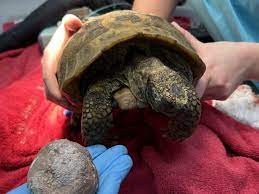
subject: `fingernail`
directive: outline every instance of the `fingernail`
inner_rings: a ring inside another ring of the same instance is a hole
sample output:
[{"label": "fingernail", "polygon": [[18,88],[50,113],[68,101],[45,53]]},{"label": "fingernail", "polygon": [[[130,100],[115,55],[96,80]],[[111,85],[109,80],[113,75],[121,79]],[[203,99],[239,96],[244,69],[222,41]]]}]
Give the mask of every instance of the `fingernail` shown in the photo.
[{"label": "fingernail", "polygon": [[76,32],[80,27],[77,27],[73,25],[68,25],[66,26],[68,30],[72,32]]}]

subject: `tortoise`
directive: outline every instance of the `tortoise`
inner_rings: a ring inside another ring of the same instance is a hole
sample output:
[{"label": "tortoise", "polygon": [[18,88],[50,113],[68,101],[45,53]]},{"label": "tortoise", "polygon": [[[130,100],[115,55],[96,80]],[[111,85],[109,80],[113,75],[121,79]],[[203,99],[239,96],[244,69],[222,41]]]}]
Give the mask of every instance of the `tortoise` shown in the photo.
[{"label": "tortoise", "polygon": [[177,29],[165,20],[154,15],[138,13],[130,10],[121,10],[107,13],[103,15],[89,18],[78,32],[74,34],[67,44],[60,59],[57,75],[58,82],[63,95],[72,103],[77,105],[81,105],[81,131],[84,142],[88,145],[102,143],[109,130],[113,125],[113,117],[112,112],[113,108],[118,107],[125,110],[129,109],[149,107],[155,111],[165,115],[170,118],[169,124],[163,135],[174,140],[182,141],[192,134],[199,120],[201,112],[201,104],[194,87],[198,80],[203,74],[205,70],[205,65],[185,38]]}]

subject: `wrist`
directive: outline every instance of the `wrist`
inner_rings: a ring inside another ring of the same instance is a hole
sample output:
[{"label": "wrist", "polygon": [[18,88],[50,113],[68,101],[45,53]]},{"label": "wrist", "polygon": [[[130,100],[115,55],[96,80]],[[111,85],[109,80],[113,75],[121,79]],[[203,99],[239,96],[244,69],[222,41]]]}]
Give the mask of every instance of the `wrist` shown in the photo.
[{"label": "wrist", "polygon": [[158,16],[165,19],[169,19],[170,16],[172,12],[175,8],[178,1],[179,0],[162,0],[164,1],[158,0],[135,0],[133,6],[132,10],[142,13],[146,14],[150,14]]}]

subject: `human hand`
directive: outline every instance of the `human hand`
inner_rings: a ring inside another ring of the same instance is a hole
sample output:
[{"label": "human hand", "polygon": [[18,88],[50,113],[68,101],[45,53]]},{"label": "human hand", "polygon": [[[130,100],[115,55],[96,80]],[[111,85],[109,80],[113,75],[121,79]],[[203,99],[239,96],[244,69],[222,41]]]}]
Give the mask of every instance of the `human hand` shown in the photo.
[{"label": "human hand", "polygon": [[47,99],[68,109],[73,110],[75,111],[76,109],[66,98],[62,96],[60,91],[59,88],[56,76],[56,74],[58,66],[58,62],[60,58],[64,48],[67,42],[75,32],[76,32],[81,28],[82,24],[81,20],[75,16],[70,14],[68,14],[63,17],[61,25],[58,28],[51,39],[44,51],[41,63],[42,63],[42,69],[43,79],[45,87],[45,92]]},{"label": "human hand", "polygon": [[223,100],[227,99],[238,86],[245,80],[249,77],[251,67],[252,63],[249,52],[247,48],[250,43],[225,42],[203,43],[198,40],[187,31],[182,28],[174,22],[172,23],[186,38],[206,65],[206,70],[204,74],[197,84],[196,89],[199,96],[200,97],[205,100],[214,99],[219,100]]},{"label": "human hand", "polygon": [[[90,153],[93,159],[93,162],[97,170],[99,178],[99,184],[97,194],[116,194],[119,192],[120,186],[122,182],[125,178],[129,172],[133,164],[131,159],[127,151],[126,147],[119,145],[112,147],[108,149],[101,145],[93,145],[95,146],[90,146],[86,148]],[[9,194],[29,194],[30,192],[27,186],[27,183],[26,183],[7,193]]]}]

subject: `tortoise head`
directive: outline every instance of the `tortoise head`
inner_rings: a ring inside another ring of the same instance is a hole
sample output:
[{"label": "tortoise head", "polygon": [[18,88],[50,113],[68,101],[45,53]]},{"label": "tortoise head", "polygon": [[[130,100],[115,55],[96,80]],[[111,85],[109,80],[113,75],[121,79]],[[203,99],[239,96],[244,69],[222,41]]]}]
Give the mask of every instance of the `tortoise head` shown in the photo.
[{"label": "tortoise head", "polygon": [[160,71],[155,74],[149,76],[146,89],[146,96],[148,104],[155,110],[164,114],[170,117],[175,115],[182,110],[187,106],[189,102],[188,98],[190,95],[188,94],[190,87],[188,83],[179,73],[174,71],[166,68],[162,71]]},{"label": "tortoise head", "polygon": [[153,62],[159,65],[156,72],[150,74],[148,79],[145,93],[147,102],[155,111],[160,112],[167,116],[171,118],[173,126],[172,127],[176,129],[177,132],[171,130],[169,136],[173,137],[176,139],[184,139],[192,134],[192,130],[197,124],[199,120],[200,116],[201,105],[192,82],[182,73],[166,66],[158,58]]}]

